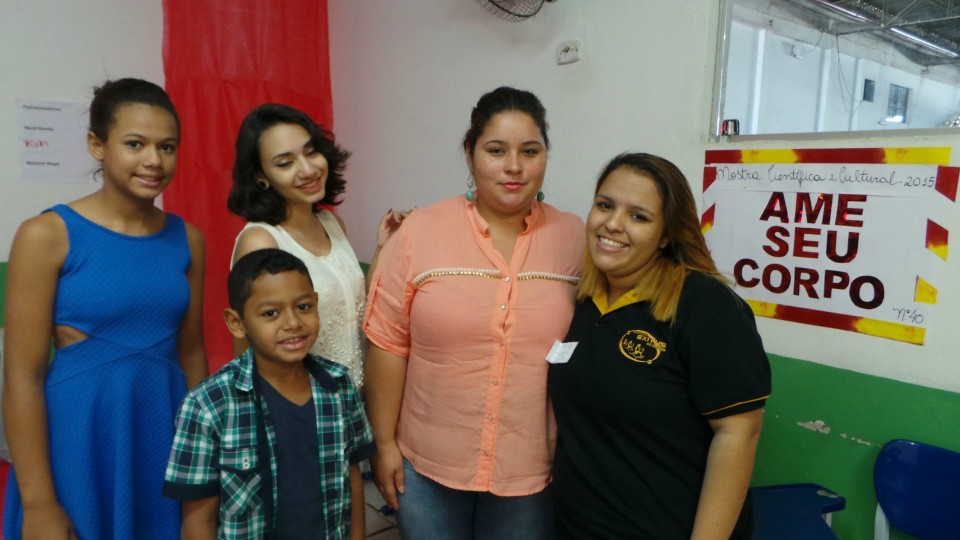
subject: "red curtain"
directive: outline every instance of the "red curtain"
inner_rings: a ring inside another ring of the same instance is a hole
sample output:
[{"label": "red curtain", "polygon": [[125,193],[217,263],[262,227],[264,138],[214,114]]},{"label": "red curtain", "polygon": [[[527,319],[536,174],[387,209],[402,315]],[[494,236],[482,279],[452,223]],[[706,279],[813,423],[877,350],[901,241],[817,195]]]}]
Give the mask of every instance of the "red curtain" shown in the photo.
[{"label": "red curtain", "polygon": [[182,216],[202,230],[206,240],[206,267],[204,305],[204,331],[211,372],[233,358],[231,341],[221,316],[227,303],[226,282],[234,239],[244,222],[226,210],[226,200],[230,187],[236,132],[244,116],[254,107],[265,102],[284,103],[304,111],[326,128],[332,130],[332,103],[329,72],[327,1],[321,0],[164,0],[163,62],[167,88],[181,119],[181,145],[176,178],[164,193],[164,209]]}]

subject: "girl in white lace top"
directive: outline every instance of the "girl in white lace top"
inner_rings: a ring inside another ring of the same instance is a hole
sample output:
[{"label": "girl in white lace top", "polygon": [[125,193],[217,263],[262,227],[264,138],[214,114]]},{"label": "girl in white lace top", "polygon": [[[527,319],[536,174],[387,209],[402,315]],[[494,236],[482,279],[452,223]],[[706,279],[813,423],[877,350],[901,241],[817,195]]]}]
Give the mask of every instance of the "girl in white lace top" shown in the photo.
[{"label": "girl in white lace top", "polygon": [[[249,221],[236,239],[232,262],[255,249],[280,248],[297,256],[306,264],[317,292],[321,326],[318,338],[310,352],[347,366],[357,386],[363,387],[362,357],[364,346],[359,323],[362,318],[366,291],[364,276],[356,256],[345,235],[343,223],[338,216],[320,207],[340,205],[339,196],[346,190],[343,174],[349,154],[335,144],[332,133],[326,132],[303,112],[281,104],[265,104],[256,108],[245,118],[238,132],[232,187],[228,200],[228,209]],[[382,245],[407,213],[388,211],[378,226],[376,259]]]}]

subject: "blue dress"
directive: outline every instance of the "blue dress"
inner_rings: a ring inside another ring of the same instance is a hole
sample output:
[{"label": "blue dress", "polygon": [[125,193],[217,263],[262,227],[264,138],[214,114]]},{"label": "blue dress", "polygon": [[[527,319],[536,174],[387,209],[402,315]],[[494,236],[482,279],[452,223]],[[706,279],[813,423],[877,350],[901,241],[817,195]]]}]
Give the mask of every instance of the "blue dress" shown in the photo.
[{"label": "blue dress", "polygon": [[[187,273],[191,257],[184,222],[170,213],[161,232],[137,237],[120,234],[89,221],[64,204],[52,208],[65,221],[70,247],[59,278],[53,324],[73,327],[85,333],[88,338],[55,351],[46,379],[51,467],[56,494],[82,540],[180,538],[180,503],[161,497],[164,472],[172,443],[176,412],[186,390],[185,376],[178,363],[178,333],[191,300]],[[14,473],[10,473],[4,513],[4,537],[11,540],[21,538],[22,506]]]}]

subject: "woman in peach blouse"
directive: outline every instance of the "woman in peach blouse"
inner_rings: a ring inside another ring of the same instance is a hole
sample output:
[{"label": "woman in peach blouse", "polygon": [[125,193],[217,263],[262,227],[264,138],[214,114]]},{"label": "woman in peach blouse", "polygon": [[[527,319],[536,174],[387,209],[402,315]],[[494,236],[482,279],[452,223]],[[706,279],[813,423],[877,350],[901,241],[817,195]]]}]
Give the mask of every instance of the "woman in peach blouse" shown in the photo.
[{"label": "woman in peach blouse", "polygon": [[370,342],[366,364],[367,405],[379,452],[372,462],[375,482],[389,505],[398,511],[398,525],[404,538],[485,539],[552,538],[551,502],[547,491],[556,430],[546,395],[547,354],[555,340],[563,338],[572,314],[584,243],[581,219],[543,203],[542,188],[549,145],[544,107],[531,92],[502,87],[480,97],[462,144],[472,179],[467,194],[448,199],[411,214],[383,249],[370,289],[364,327]]}]

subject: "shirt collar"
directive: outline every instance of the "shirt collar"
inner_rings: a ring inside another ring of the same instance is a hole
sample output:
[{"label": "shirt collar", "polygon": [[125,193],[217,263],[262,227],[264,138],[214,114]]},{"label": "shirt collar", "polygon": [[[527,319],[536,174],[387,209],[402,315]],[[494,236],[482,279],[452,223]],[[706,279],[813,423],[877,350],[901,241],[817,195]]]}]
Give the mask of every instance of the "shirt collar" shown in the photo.
[{"label": "shirt collar", "polygon": [[[466,198],[461,198],[461,203],[470,220],[472,226],[480,235],[488,236],[489,225],[483,217],[478,212],[475,201],[467,201]],[[524,219],[525,230],[520,234],[526,234],[531,231],[541,218],[544,213],[543,204],[538,201],[534,201],[530,212]]]},{"label": "shirt collar", "polygon": [[348,370],[345,366],[322,357],[309,354],[304,361],[307,368],[313,376],[316,381],[323,387],[329,390],[335,390],[339,385],[337,379],[347,376]]},{"label": "shirt collar", "polygon": [[625,293],[612,305],[608,305],[608,299],[606,290],[601,290],[591,296],[593,302],[603,316],[604,315],[631,304],[637,303],[643,301],[636,289],[632,289]]},{"label": "shirt collar", "polygon": [[238,359],[239,370],[235,378],[235,385],[238,390],[246,392],[252,391],[254,386],[253,384],[255,372],[254,359],[252,349],[248,347]]},{"label": "shirt collar", "polygon": [[[318,356],[308,354],[304,361],[305,366],[318,384],[326,389],[335,390],[338,386],[337,379],[345,376],[349,372],[345,366]],[[252,391],[254,387],[254,378],[256,374],[256,370],[252,348],[247,348],[245,352],[238,358],[239,370],[235,378],[235,385],[238,390],[246,392]]]}]

